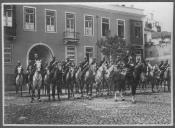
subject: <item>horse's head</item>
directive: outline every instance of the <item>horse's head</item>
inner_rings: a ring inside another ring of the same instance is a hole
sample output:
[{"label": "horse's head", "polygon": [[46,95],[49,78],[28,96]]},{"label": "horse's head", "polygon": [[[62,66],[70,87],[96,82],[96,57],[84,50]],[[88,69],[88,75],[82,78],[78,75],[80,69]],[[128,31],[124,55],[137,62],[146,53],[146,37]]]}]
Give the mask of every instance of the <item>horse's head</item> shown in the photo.
[{"label": "horse's head", "polygon": [[41,71],[41,60],[37,60],[35,64],[36,64],[36,71],[39,71],[37,72]]},{"label": "horse's head", "polygon": [[22,66],[19,66],[17,69],[18,74],[21,74],[22,72]]}]

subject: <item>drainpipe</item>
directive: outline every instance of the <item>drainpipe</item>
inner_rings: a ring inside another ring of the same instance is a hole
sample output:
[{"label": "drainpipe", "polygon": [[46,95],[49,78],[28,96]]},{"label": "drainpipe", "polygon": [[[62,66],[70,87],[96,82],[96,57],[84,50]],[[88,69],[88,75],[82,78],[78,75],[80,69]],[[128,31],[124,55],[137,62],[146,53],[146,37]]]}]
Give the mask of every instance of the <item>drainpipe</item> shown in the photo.
[{"label": "drainpipe", "polygon": [[[98,47],[96,43],[96,57],[97,63],[99,61],[99,57],[98,56],[99,52],[98,51]],[[97,26],[97,42],[98,40],[98,34],[99,36],[98,31],[98,20],[99,16],[97,15],[96,14]]]}]

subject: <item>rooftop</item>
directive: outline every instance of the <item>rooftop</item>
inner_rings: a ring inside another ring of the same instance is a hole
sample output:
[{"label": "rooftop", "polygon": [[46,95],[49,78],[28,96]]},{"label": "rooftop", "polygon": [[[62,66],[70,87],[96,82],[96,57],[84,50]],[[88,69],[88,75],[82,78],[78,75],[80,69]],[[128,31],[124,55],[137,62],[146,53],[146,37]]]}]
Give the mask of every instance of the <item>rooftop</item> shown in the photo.
[{"label": "rooftop", "polygon": [[140,9],[132,7],[124,6],[125,5],[120,6],[122,5],[112,4],[98,3],[93,3],[95,4],[90,3],[92,4],[79,4],[85,6],[85,7],[89,7],[98,9],[102,9],[108,11],[115,11],[128,14],[135,14],[141,16],[145,16],[144,13],[144,9]]}]

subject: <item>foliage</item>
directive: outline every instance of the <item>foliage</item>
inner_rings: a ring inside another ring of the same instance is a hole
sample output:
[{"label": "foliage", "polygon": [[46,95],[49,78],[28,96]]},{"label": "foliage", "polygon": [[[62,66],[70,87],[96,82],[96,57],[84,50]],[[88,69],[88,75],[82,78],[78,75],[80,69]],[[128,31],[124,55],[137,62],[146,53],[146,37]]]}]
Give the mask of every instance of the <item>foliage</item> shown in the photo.
[{"label": "foliage", "polygon": [[115,36],[111,36],[109,32],[106,37],[97,41],[97,45],[100,49],[103,54],[104,55],[108,58],[106,59],[109,59],[111,55],[112,59],[116,59],[118,55],[121,58],[125,56],[126,52],[126,43],[125,39],[122,38],[116,35]]}]

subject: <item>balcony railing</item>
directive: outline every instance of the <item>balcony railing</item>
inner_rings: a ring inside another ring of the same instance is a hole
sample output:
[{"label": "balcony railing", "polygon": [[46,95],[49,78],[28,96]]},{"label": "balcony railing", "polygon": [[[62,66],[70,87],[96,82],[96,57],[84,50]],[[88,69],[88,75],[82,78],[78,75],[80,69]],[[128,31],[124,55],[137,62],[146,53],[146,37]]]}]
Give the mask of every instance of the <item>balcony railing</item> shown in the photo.
[{"label": "balcony railing", "polygon": [[78,43],[80,39],[80,33],[78,32],[74,32],[66,31],[63,33],[64,39],[64,43],[67,43],[65,44],[70,43]]}]

